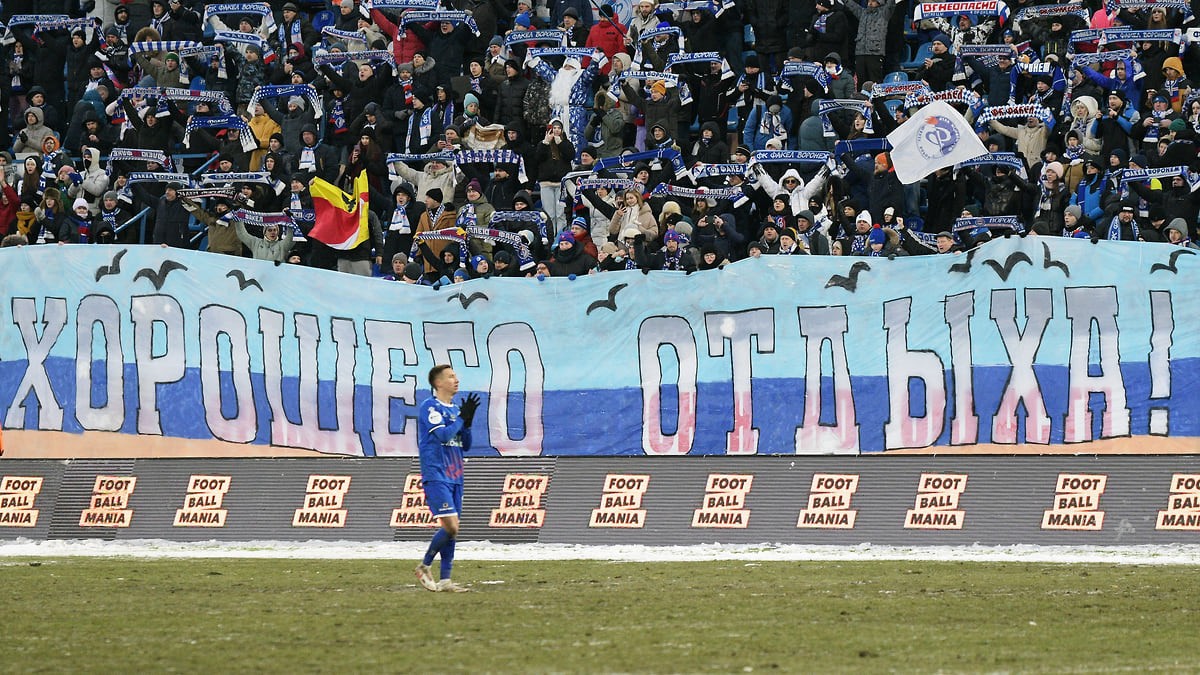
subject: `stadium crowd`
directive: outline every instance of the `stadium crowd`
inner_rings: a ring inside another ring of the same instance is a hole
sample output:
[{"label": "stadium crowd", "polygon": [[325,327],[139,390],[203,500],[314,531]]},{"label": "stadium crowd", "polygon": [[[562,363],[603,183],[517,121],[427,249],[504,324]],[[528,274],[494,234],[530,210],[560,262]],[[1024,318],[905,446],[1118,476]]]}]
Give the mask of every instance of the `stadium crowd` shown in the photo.
[{"label": "stadium crowd", "polygon": [[[93,0],[19,0],[3,5],[3,103],[0,222],[5,245],[92,242],[153,243],[366,274],[381,265],[385,278],[424,284],[487,276],[566,276],[618,270],[706,270],[760,254],[892,256],[957,253],[996,236],[1015,234],[1161,242],[1194,248],[1200,201],[1196,137],[1200,127],[1200,99],[1185,75],[1200,67],[1190,36],[1194,3],[1187,0],[1094,0],[1065,5],[998,0],[920,4],[887,0],[693,0],[665,4],[640,0],[627,21],[613,4],[584,0],[363,0],[300,7],[292,2],[206,4],[198,0],[111,0],[115,21],[101,26]],[[990,154],[905,185],[897,178],[885,136],[935,99],[951,103],[974,127]],[[348,190],[364,171],[369,185],[369,237],[351,246],[314,239],[313,178]],[[124,227],[146,209],[145,224]]]}]

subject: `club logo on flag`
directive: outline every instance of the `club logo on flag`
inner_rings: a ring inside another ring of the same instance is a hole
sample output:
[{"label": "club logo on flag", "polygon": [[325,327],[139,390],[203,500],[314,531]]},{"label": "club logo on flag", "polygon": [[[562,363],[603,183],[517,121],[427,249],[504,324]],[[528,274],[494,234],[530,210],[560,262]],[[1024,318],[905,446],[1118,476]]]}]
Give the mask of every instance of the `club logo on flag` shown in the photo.
[{"label": "club logo on flag", "polygon": [[929,160],[939,159],[948,155],[954,150],[960,139],[960,134],[953,121],[948,118],[936,114],[925,117],[925,126],[917,137],[916,148],[923,157]]}]

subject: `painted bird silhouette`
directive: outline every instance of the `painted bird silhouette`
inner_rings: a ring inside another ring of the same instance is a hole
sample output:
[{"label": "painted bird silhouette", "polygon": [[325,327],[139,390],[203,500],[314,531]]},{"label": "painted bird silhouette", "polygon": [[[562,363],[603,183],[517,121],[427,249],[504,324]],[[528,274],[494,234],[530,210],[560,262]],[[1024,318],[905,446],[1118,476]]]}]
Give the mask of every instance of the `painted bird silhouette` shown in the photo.
[{"label": "painted bird silhouette", "polygon": [[957,263],[951,266],[949,269],[950,272],[970,273],[972,263],[978,249],[973,248],[966,253],[966,263]]},{"label": "painted bird silhouette", "polygon": [[607,299],[593,302],[588,307],[585,315],[589,315],[595,310],[603,308],[616,312],[617,308],[615,300],[617,295],[620,291],[628,286],[628,284],[623,283],[615,285],[609,289]]},{"label": "painted bird silhouette", "polygon": [[476,292],[469,296],[469,297],[462,293],[458,293],[450,296],[446,301],[449,302],[458,299],[461,304],[463,309],[467,309],[471,303],[481,299],[485,301],[489,300],[488,296],[481,292]]},{"label": "painted bird silhouette", "polygon": [[261,284],[254,278],[247,279],[243,271],[235,269],[225,274],[226,278],[234,278],[238,281],[239,287],[239,292],[251,286],[256,286],[261,293],[263,290]]},{"label": "painted bird silhouette", "polygon": [[1150,273],[1153,273],[1159,270],[1165,270],[1174,274],[1178,274],[1177,261],[1183,254],[1195,255],[1194,251],[1183,248],[1179,248],[1170,254],[1169,259],[1169,264],[1156,263],[1151,266]]},{"label": "painted bird silhouette", "polygon": [[836,274],[831,276],[827,282],[825,288],[836,286],[840,287],[852,293],[856,292],[859,276],[862,272],[871,270],[870,266],[865,262],[859,261],[853,264],[850,269],[849,277]]},{"label": "painted bird silhouette", "polygon": [[1069,278],[1070,276],[1070,270],[1066,263],[1059,261],[1052,260],[1050,248],[1047,243],[1043,242],[1044,254],[1043,265],[1043,269],[1049,269],[1052,267],[1056,267],[1062,270],[1065,276]]},{"label": "painted bird silhouette", "polygon": [[122,249],[115,254],[110,264],[98,267],[95,274],[95,281],[98,281],[105,276],[112,275],[119,275],[121,271],[120,266],[121,259],[128,253],[128,249]]},{"label": "painted bird silhouette", "polygon": [[1018,263],[1023,262],[1030,264],[1032,267],[1032,261],[1026,253],[1022,252],[1015,252],[1009,256],[1002,265],[998,262],[994,260],[985,260],[983,264],[995,271],[1002,281],[1006,281]]},{"label": "painted bird silhouette", "polygon": [[144,268],[138,271],[133,278],[135,282],[139,279],[144,277],[150,280],[156,290],[160,290],[171,271],[178,270],[188,271],[188,268],[182,264],[171,260],[164,260],[157,271],[150,268]]}]

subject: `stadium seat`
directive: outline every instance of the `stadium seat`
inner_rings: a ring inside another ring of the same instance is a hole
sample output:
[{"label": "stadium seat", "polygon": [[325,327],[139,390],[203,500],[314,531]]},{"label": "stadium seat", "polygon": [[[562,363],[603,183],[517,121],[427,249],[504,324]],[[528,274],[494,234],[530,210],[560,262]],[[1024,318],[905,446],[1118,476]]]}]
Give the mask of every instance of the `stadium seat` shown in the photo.
[{"label": "stadium seat", "polygon": [[894,99],[884,101],[885,106],[891,115],[894,120],[895,118],[896,110],[900,108],[903,104],[902,100]]},{"label": "stadium seat", "polygon": [[334,24],[336,19],[332,11],[328,10],[322,10],[315,15],[312,20],[312,26],[318,33],[326,27]]},{"label": "stadium seat", "polygon": [[888,74],[883,78],[883,83],[901,83],[909,81],[908,73],[901,71],[897,71]]},{"label": "stadium seat", "polygon": [[914,70],[924,66],[924,60],[932,55],[932,42],[927,42],[918,46],[911,61],[900,64],[900,67],[906,70]]}]

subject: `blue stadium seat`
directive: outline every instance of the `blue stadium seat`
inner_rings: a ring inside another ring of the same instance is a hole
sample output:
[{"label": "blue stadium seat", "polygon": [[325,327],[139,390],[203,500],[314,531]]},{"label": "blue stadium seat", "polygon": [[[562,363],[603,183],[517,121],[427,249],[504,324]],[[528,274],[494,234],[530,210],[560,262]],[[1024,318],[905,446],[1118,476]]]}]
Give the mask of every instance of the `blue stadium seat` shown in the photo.
[{"label": "blue stadium seat", "polygon": [[896,99],[893,99],[884,101],[885,106],[891,115],[894,120],[895,118],[897,108],[898,110],[903,105],[903,101]]},{"label": "blue stadium seat", "polygon": [[334,25],[336,18],[331,10],[323,10],[314,16],[311,23],[314,29],[319,33],[325,27]]},{"label": "blue stadium seat", "polygon": [[738,108],[731,106],[729,110],[727,121],[727,132],[736,132],[740,119],[739,120]]},{"label": "blue stadium seat", "polygon": [[901,71],[897,71],[888,74],[883,78],[883,83],[901,83],[909,81],[908,73]]},{"label": "blue stadium seat", "polygon": [[911,61],[900,64],[900,67],[906,70],[914,70],[924,66],[924,60],[932,56],[932,42],[927,42],[918,46]]}]

